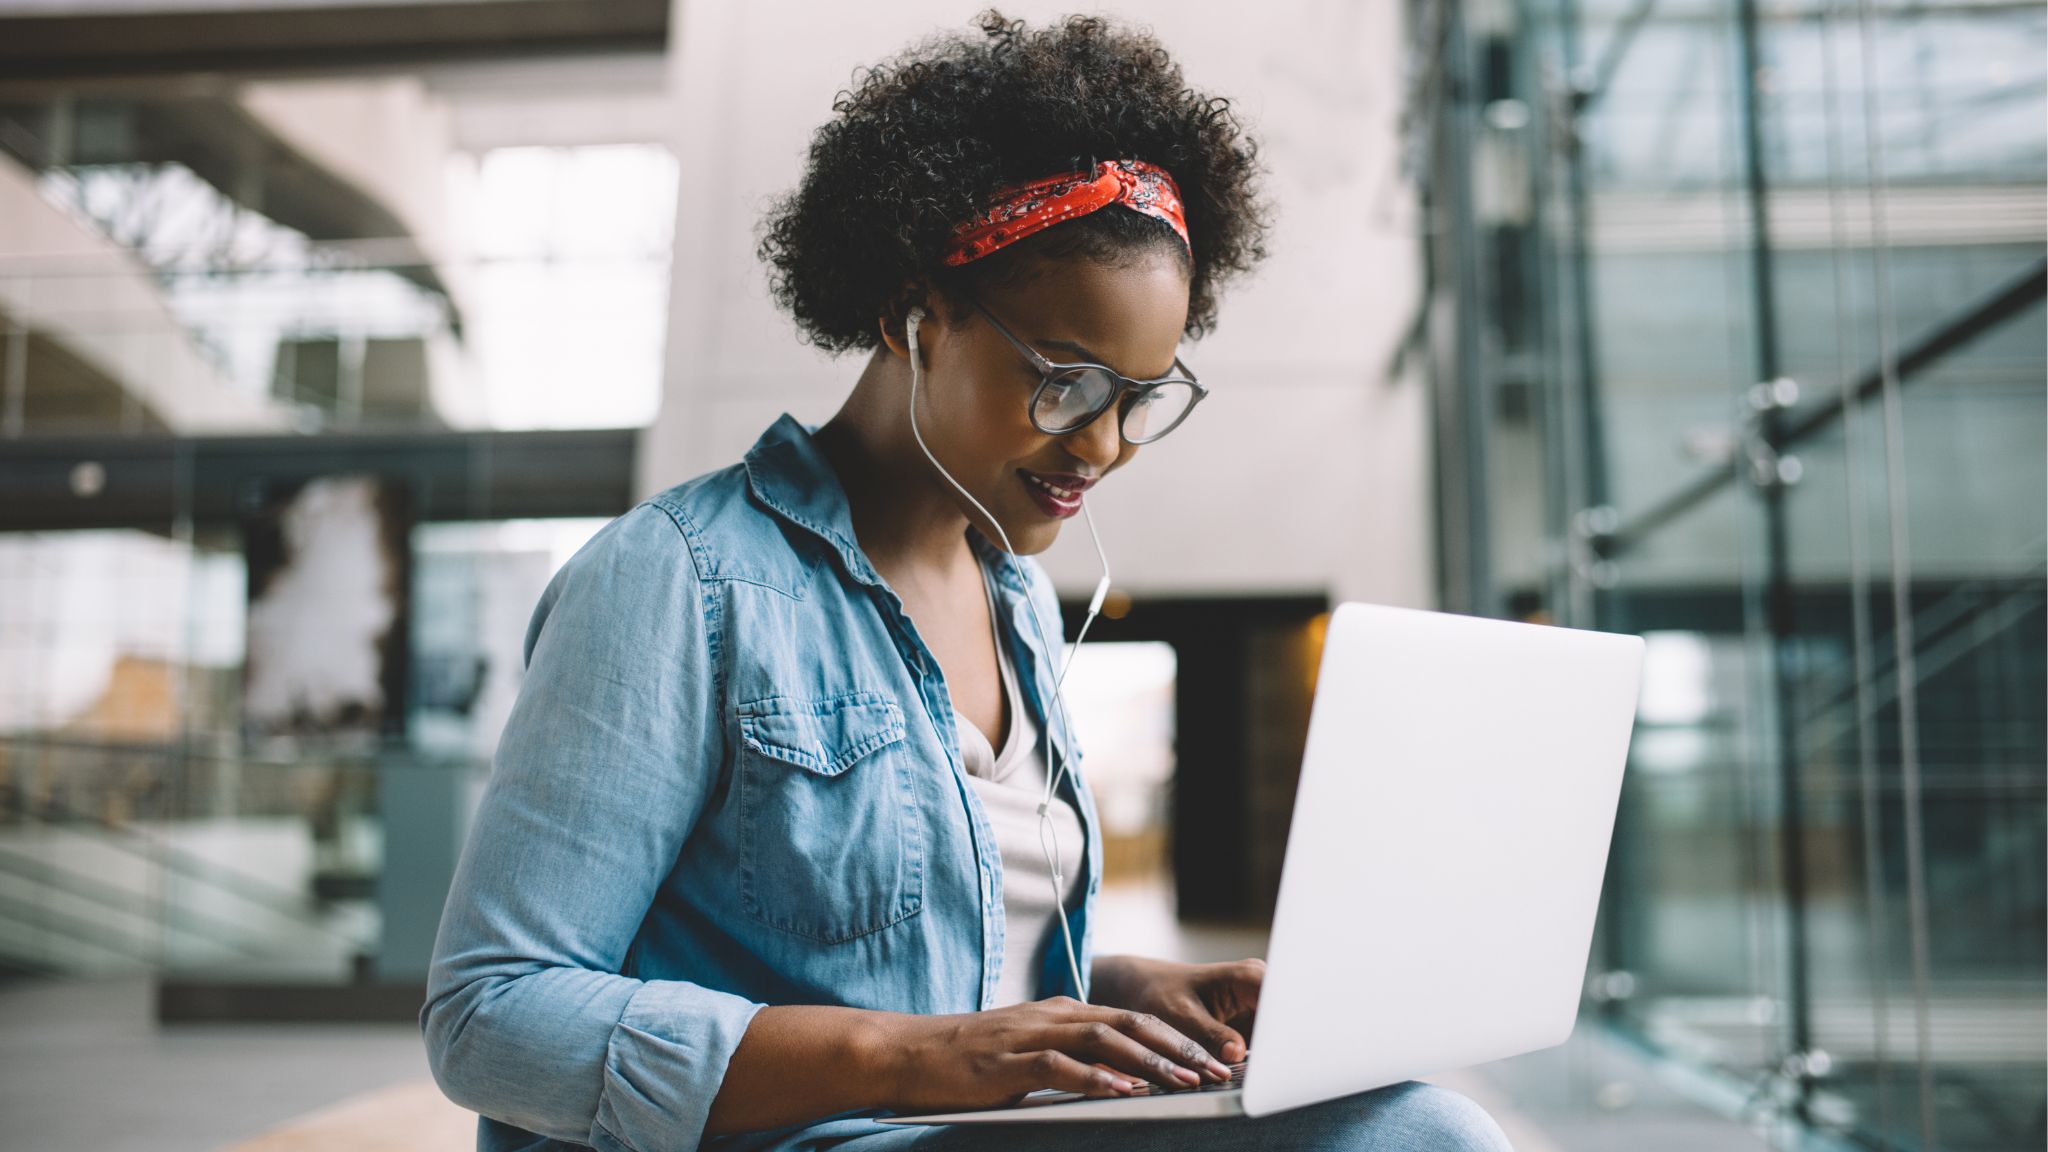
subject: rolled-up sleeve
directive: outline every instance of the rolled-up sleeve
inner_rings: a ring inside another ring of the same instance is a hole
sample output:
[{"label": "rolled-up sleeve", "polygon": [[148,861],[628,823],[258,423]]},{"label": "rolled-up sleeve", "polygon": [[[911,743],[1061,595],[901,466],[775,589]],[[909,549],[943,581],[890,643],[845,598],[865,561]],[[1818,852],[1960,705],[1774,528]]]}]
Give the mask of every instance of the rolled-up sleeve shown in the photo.
[{"label": "rolled-up sleeve", "polygon": [[708,614],[707,593],[676,522],[661,506],[643,505],[609,526],[562,569],[543,597],[527,636],[528,671],[506,729],[443,914],[421,1020],[434,1076],[451,1100],[487,1116],[538,1134],[607,1150],[694,1150],[731,1055],[760,1004],[681,980],[640,981],[620,974],[635,936],[714,787],[720,759],[714,674],[718,633]]}]

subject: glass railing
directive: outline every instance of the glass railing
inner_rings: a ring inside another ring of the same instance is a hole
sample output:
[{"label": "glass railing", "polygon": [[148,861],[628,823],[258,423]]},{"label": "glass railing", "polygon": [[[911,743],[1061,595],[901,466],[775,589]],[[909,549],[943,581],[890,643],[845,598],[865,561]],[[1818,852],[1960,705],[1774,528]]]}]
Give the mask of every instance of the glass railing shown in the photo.
[{"label": "glass railing", "polygon": [[1420,2],[1409,124],[1428,219],[1426,309],[1415,340],[1437,386],[1446,605],[1650,635],[1643,703],[1617,827],[1592,988],[1608,1019],[1691,1069],[1746,1118],[1838,1133],[1866,1147],[1991,1152],[2041,1145],[2048,1113],[2041,1077],[2048,1044],[2048,778],[2041,696],[2048,688],[2048,542],[2043,542],[2044,292],[2041,121],[2048,19],[2038,5],[1562,0],[1500,9]]},{"label": "glass railing", "polygon": [[[171,529],[0,534],[0,969],[73,974],[146,970],[179,985],[259,984],[335,988],[413,987],[423,980],[441,905],[467,821],[522,677],[525,624],[552,573],[603,523],[602,519],[412,523],[401,532],[408,580],[379,638],[362,637],[358,648],[320,630],[320,618],[358,600],[335,574],[359,568],[333,553],[300,574],[319,588],[310,598],[250,598],[247,540],[206,526],[187,540]],[[372,685],[403,683],[403,695],[366,730],[345,710],[317,722],[270,723],[261,716],[259,693],[304,690],[306,667],[277,661],[308,628],[325,654],[316,671],[365,662]]]},{"label": "glass railing", "polygon": [[283,760],[205,754],[170,746],[17,738],[0,742],[0,965],[20,971],[71,974],[144,971],[187,982],[265,982],[289,984],[418,983],[423,976],[463,821],[487,766],[469,757],[430,757],[411,750],[328,756],[310,752]]}]

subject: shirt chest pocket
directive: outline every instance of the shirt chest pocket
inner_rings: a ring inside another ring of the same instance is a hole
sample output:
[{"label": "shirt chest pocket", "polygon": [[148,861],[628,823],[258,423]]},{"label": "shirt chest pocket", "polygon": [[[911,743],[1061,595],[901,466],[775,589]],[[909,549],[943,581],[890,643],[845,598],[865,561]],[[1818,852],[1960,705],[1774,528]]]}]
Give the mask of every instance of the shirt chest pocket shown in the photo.
[{"label": "shirt chest pocket", "polygon": [[736,769],[741,865],[737,884],[745,913],[777,929],[828,944],[881,930],[917,912],[923,903],[923,843],[915,797],[915,762],[908,749],[902,710],[893,700],[871,691],[810,699],[776,696],[741,704],[737,709],[740,738]]}]

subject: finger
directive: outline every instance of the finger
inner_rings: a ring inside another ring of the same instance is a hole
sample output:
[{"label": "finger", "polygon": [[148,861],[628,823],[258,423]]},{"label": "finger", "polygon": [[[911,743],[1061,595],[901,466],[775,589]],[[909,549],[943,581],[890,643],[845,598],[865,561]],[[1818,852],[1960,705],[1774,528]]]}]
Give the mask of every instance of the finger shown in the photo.
[{"label": "finger", "polygon": [[1241,1037],[1249,1031],[1249,1022],[1256,1013],[1265,973],[1264,961],[1254,958],[1239,962],[1217,965],[1212,975],[1200,984],[1200,997],[1212,1015],[1224,1023],[1238,1030]]},{"label": "finger", "polygon": [[1099,1097],[1129,1095],[1139,1082],[1116,1071],[1097,1067],[1054,1049],[1043,1049],[1032,1052],[1014,1054],[1003,1066],[1010,1090],[1019,1095],[1047,1088]]},{"label": "finger", "polygon": [[[1220,1081],[1230,1079],[1229,1070],[1215,1059],[1210,1052],[1179,1027],[1148,1013],[1129,1013],[1129,1019],[1122,1022],[1127,1034],[1172,1057],[1182,1065]],[[1197,1001],[1189,1006],[1195,1011],[1202,1011]]]},{"label": "finger", "polygon": [[[1229,1080],[1230,1069],[1216,1062],[1206,1049],[1175,1028],[1150,1013],[1098,1007],[1062,996],[1037,1003],[1063,1022],[1081,1026],[1077,1032],[1069,1032],[1069,1038],[1106,1054],[1100,1059],[1165,1086],[1199,1084],[1204,1076],[1217,1080]],[[1110,1032],[1127,1038],[1137,1046],[1116,1043]]]},{"label": "finger", "polygon": [[1187,1022],[1184,1027],[1193,1029],[1209,1051],[1226,1064],[1243,1060],[1246,1046],[1243,1036],[1235,1029],[1205,1012],[1200,1020]]},{"label": "finger", "polygon": [[1252,958],[1241,961],[1214,965],[1208,978],[1200,983],[1209,994],[1230,998],[1240,1010],[1247,1010],[1256,1005],[1264,981],[1266,965],[1262,959]]},{"label": "finger", "polygon": [[1197,1073],[1197,1082],[1204,1072],[1214,1079],[1227,1080],[1230,1074],[1228,1069],[1219,1063],[1198,1043],[1176,1028],[1151,1013],[1123,1011],[1108,1011],[1108,1021],[1120,1032],[1179,1065]]},{"label": "finger", "polygon": [[[1125,1022],[1128,1033],[1159,1051],[1169,1054],[1181,1064],[1218,1081],[1228,1081],[1231,1077],[1230,1070],[1213,1056],[1211,1052],[1178,1027],[1150,1014],[1130,1012],[1132,1019]],[[1187,1014],[1206,1021],[1211,1017],[1196,1000]]]},{"label": "finger", "polygon": [[1266,964],[1262,958],[1252,957],[1237,961],[1206,964],[1200,966],[1204,982],[1224,981],[1247,984],[1255,987],[1262,982]]},{"label": "finger", "polygon": [[1108,1020],[1097,1019],[1069,1023],[1049,1033],[1041,1042],[1078,1058],[1103,1064],[1123,1074],[1167,1087],[1192,1087],[1202,1082],[1201,1072],[1181,1064],[1124,1033]]},{"label": "finger", "polygon": [[[1201,1070],[1212,1071],[1211,1055],[1227,1064],[1243,1058],[1244,1038],[1225,1017],[1235,998],[1226,992],[1219,996],[1214,988],[1198,987],[1196,993],[1177,997],[1163,1004],[1159,1010],[1167,1024],[1200,1041],[1204,1049]],[[1227,1073],[1216,1078],[1228,1078]]]},{"label": "finger", "polygon": [[1233,974],[1239,983],[1250,991],[1255,998],[1262,985],[1266,970],[1266,962],[1261,958],[1253,957],[1232,964]]}]

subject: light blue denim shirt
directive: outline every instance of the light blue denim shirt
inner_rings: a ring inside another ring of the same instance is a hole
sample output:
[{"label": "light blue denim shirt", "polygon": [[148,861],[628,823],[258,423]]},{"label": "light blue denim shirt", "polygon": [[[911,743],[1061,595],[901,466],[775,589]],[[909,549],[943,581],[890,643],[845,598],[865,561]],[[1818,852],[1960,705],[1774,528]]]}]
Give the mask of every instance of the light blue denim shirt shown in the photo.
[{"label": "light blue denim shirt", "polygon": [[[763,1005],[828,1004],[911,1013],[979,1011],[992,1003],[1004,951],[1001,864],[992,829],[963,770],[948,691],[936,660],[856,542],[842,485],[804,426],[785,414],[737,464],[665,491],[612,522],[566,564],[544,593],[526,636],[527,672],[444,909],[421,1020],[434,1075],[449,1098],[482,1114],[479,1149],[684,1150],[698,1148],[710,1104],[752,1015]],[[1054,663],[1036,642],[1027,596],[1056,630],[1059,605],[1041,567],[1026,558],[1018,571],[977,533],[968,536],[993,581],[1029,708],[1046,725]],[[1072,757],[1062,793],[1082,817],[1088,884],[1070,916],[1085,980],[1090,958],[1089,910],[1099,886],[1101,849],[1094,805],[1069,734],[1053,723],[1055,754]],[[705,1140],[708,1149],[787,1149],[880,1127],[856,1115],[816,1125]],[[1056,932],[1038,963],[1040,995],[1075,994]]]}]

